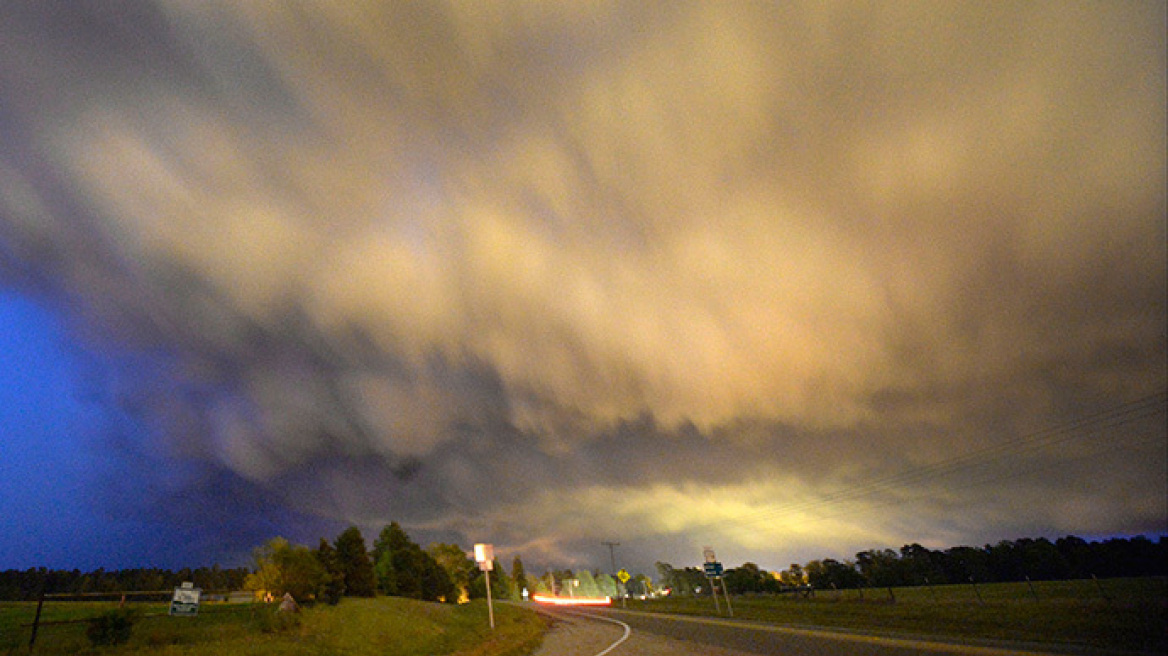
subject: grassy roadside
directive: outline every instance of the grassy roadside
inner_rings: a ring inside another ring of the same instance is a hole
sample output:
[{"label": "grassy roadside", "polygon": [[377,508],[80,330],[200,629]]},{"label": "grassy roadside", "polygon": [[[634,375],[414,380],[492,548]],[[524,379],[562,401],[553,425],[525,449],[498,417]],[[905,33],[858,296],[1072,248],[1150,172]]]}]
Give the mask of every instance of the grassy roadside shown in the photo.
[{"label": "grassy roadside", "polygon": [[[372,599],[344,599],[338,607],[316,606],[296,615],[277,614],[271,605],[208,606],[196,617],[141,616],[135,623],[130,641],[117,647],[93,648],[85,634],[86,624],[60,624],[41,627],[33,655],[96,654],[119,656],[134,654],[270,656],[336,654],[394,656],[450,655],[455,656],[525,656],[539,646],[546,626],[544,619],[525,609],[499,605],[495,607],[496,630],[489,629],[485,601],[458,606],[433,604],[398,598],[384,597]],[[0,653],[7,655],[28,654],[29,628],[20,625],[31,621],[36,604],[0,604]],[[46,604],[42,619],[49,621],[92,617],[110,608],[112,604],[69,603]],[[139,614],[165,613],[165,604],[137,604]]]},{"label": "grassy roadside", "polygon": [[[912,634],[954,639],[1000,640],[1155,653],[1168,653],[1168,580],[1161,577],[1102,581],[1034,582],[1033,591],[1024,583],[981,585],[961,585],[909,588],[867,589],[862,600],[856,591],[820,591],[811,599],[797,599],[790,595],[731,597],[735,618],[756,620],[779,624],[826,627],[886,633]],[[714,600],[683,598],[629,602],[629,610],[715,616]]]}]

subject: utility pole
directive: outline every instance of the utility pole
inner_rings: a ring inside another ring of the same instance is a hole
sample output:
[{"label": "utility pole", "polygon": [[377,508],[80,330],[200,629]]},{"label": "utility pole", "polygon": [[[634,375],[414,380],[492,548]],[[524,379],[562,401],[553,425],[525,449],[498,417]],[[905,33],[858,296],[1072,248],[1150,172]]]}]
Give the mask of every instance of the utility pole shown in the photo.
[{"label": "utility pole", "polygon": [[607,545],[610,549],[611,567],[611,572],[614,577],[617,571],[615,560],[615,547],[620,545],[620,543],[616,542],[603,541],[602,544]]},{"label": "utility pole", "polygon": [[[612,576],[617,577],[617,570],[615,562],[615,547],[621,545],[618,542],[602,541],[602,544],[607,545],[610,550],[610,554],[612,570]],[[626,594],[624,582],[620,582],[622,607],[626,607]]]}]

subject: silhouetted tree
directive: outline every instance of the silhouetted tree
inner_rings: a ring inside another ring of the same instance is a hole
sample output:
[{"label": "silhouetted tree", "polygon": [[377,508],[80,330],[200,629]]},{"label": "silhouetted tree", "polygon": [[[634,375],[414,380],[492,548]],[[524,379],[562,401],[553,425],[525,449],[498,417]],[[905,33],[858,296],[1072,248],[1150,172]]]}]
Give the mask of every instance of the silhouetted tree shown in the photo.
[{"label": "silhouetted tree", "polygon": [[1069,567],[1055,545],[1046,538],[1033,539],[1021,539],[1015,542],[1015,547],[1022,575],[1033,580],[1056,580],[1065,578],[1069,572]]},{"label": "silhouetted tree", "polygon": [[[493,568],[490,573],[491,593],[493,598],[498,599],[503,598],[510,593],[511,579],[499,561],[496,558],[493,562]],[[472,599],[486,598],[486,577],[476,564],[470,587],[470,595]]]},{"label": "silhouetted tree", "polygon": [[455,587],[446,571],[433,557],[412,541],[401,527],[395,521],[381,531],[373,549],[378,558],[374,568],[378,586],[386,595],[407,597],[429,601],[455,601]]},{"label": "silhouetted tree", "polygon": [[372,563],[368,554],[365,540],[357,526],[351,526],[343,531],[336,539],[335,544],[338,564],[344,578],[345,595],[372,598],[375,594],[375,584]]},{"label": "silhouetted tree", "polygon": [[985,550],[967,546],[958,546],[946,550],[942,564],[947,580],[952,583],[965,582],[971,579],[978,581],[989,581],[988,557]]},{"label": "silhouetted tree", "polygon": [[321,538],[318,548],[315,552],[315,556],[325,571],[326,577],[321,593],[321,599],[332,606],[338,604],[345,590],[344,574],[341,570],[336,550],[326,539]]},{"label": "silhouetted tree", "polygon": [[905,579],[898,554],[890,549],[877,550],[876,549],[856,553],[856,564],[860,572],[867,581],[868,585],[881,587],[888,586],[897,586],[905,584]]},{"label": "silhouetted tree", "polygon": [[907,585],[921,585],[927,581],[933,584],[940,584],[945,582],[945,576],[940,565],[942,554],[930,550],[916,543],[902,547],[900,553],[901,569]]},{"label": "silhouetted tree", "polygon": [[516,555],[513,559],[511,573],[514,584],[514,589],[511,596],[514,601],[522,601],[522,591],[528,588],[528,584],[524,567],[520,556]]},{"label": "silhouetted tree", "polygon": [[762,591],[764,574],[756,564],[748,562],[737,568],[729,569],[724,572],[724,580],[728,591],[732,594],[757,593]]},{"label": "silhouetted tree", "polygon": [[808,564],[806,569],[810,585],[824,589],[830,588],[847,589],[860,587],[863,581],[862,577],[853,564],[849,563],[843,563],[837,560],[829,558],[819,562],[813,566],[814,561]]},{"label": "silhouetted tree", "polygon": [[803,586],[806,582],[805,572],[802,567],[796,563],[792,563],[788,569],[780,572],[780,580],[783,585],[793,587]]}]

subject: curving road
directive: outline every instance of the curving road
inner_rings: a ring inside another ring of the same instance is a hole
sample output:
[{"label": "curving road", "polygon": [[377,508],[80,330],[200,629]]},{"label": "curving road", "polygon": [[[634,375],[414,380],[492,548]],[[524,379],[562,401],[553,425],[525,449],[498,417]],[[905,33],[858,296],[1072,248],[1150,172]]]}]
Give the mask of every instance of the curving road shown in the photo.
[{"label": "curving road", "polygon": [[705,644],[686,641],[633,629],[625,621],[607,617],[600,613],[590,613],[572,609],[536,607],[538,611],[553,618],[556,622],[547,634],[541,648],[532,656],[754,656],[747,653]]},{"label": "curving road", "polygon": [[[608,609],[555,609],[539,608],[542,612],[556,619],[556,624],[535,656],[745,656],[779,654],[787,656],[889,656],[930,655],[1009,656],[1050,656],[1051,652],[1033,651],[1015,648],[923,640],[819,629],[789,627],[747,621],[667,615]],[[629,627],[629,634],[622,638],[624,627]]]}]

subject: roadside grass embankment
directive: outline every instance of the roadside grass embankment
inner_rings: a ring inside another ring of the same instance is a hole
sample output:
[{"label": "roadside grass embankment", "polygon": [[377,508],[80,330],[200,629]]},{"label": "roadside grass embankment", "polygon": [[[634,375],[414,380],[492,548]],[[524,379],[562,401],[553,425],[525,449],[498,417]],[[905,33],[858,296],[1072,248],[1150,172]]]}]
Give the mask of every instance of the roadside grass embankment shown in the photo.
[{"label": "roadside grass embankment", "polygon": [[[1168,652],[1168,578],[1147,578],[987,584],[963,584],[925,587],[877,588],[858,590],[817,590],[811,598],[798,598],[791,594],[731,596],[734,617],[784,625],[833,628],[883,634],[909,635],[961,641],[1004,641],[1105,650],[1116,650],[1160,654]],[[642,611],[717,616],[712,597],[679,597],[644,601],[629,601],[628,608]],[[727,613],[724,600],[720,612]]]},{"label": "roadside grass embankment", "polygon": [[534,612],[518,607],[495,605],[495,631],[490,630],[485,600],[457,606],[428,603],[393,597],[380,597],[371,599],[344,598],[338,606],[316,605],[296,614],[278,613],[274,605],[256,604],[205,605],[197,617],[168,617],[166,604],[150,603],[130,604],[137,616],[129,642],[113,647],[94,647],[86,635],[87,623],[49,624],[60,621],[92,618],[117,607],[114,603],[76,602],[45,603],[35,646],[30,653],[28,644],[36,603],[0,603],[0,653],[10,656],[32,654],[49,656],[96,654],[118,656],[134,654],[244,656],[320,655],[325,654],[395,656],[523,656],[534,651],[542,640],[546,622]]}]

